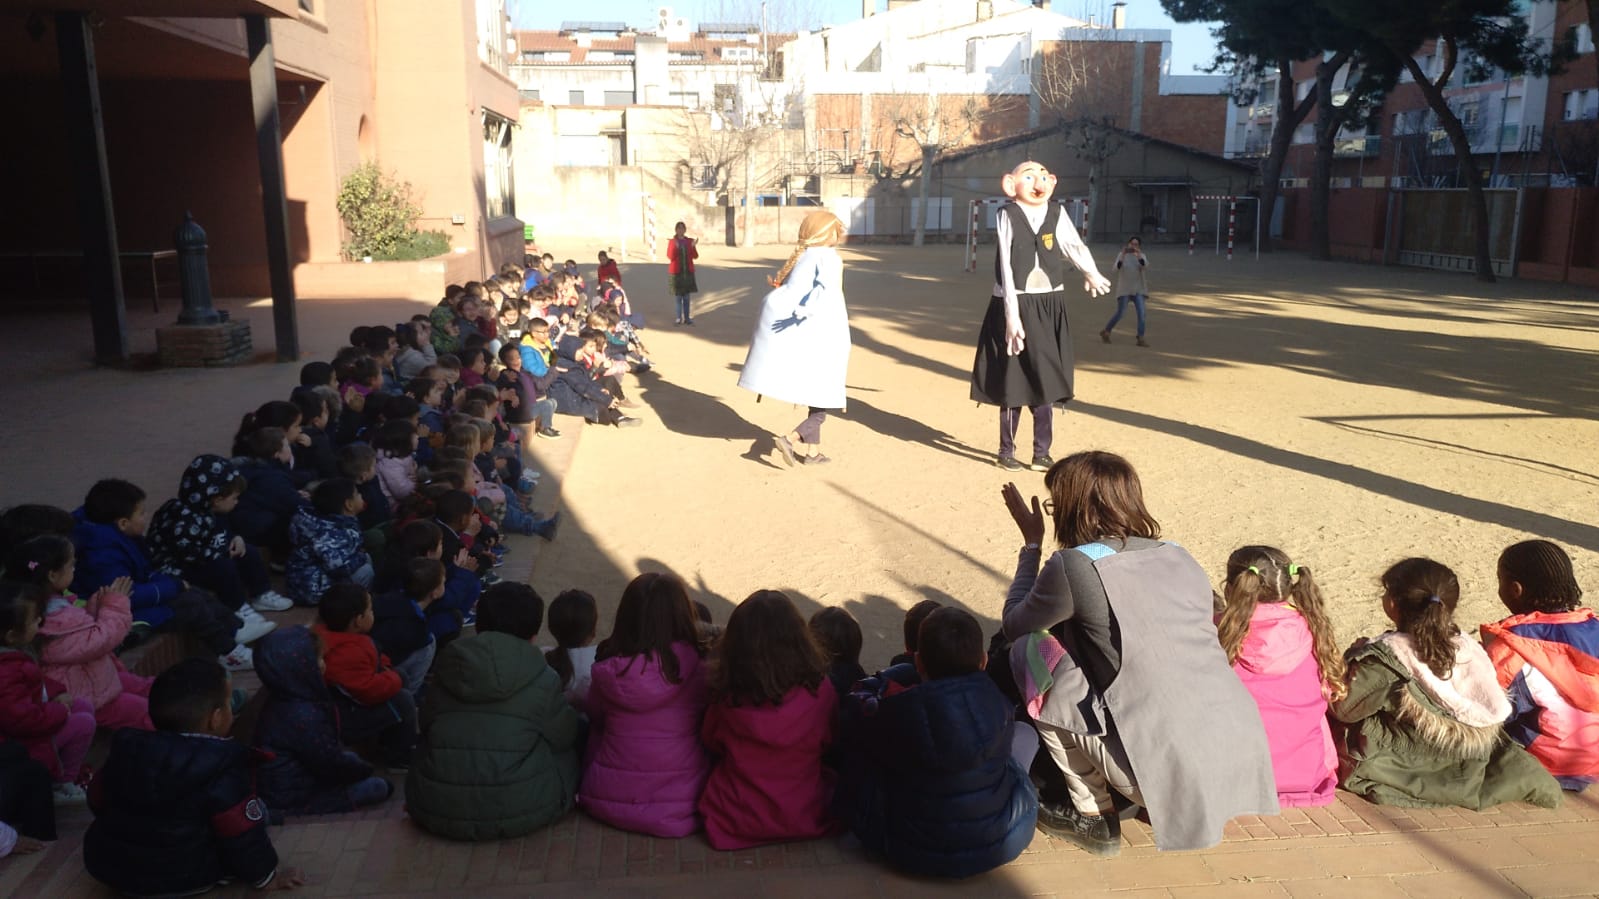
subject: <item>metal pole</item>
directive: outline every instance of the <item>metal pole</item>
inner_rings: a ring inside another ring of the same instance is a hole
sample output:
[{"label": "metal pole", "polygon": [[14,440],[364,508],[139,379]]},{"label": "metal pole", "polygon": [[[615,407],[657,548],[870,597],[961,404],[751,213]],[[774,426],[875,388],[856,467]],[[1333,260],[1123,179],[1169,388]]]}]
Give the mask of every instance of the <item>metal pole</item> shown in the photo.
[{"label": "metal pole", "polygon": [[1190,225],[1188,247],[1188,252],[1190,256],[1194,255],[1197,233],[1197,225],[1198,203],[1198,199],[1191,199],[1191,208]]},{"label": "metal pole", "polygon": [[267,257],[272,298],[276,354],[279,361],[298,360],[300,351],[296,315],[296,299],[289,248],[288,216],[282,147],[282,131],[278,108],[275,59],[269,22],[263,15],[245,16],[249,69],[263,202]]},{"label": "metal pole", "polygon": [[1215,247],[1213,255],[1220,255],[1221,249],[1221,198],[1216,196],[1216,214]]},{"label": "metal pole", "polygon": [[1261,202],[1259,197],[1256,197],[1254,201],[1256,206],[1255,237],[1255,261],[1259,260],[1261,240],[1261,234],[1260,230],[1261,224]]},{"label": "metal pole", "polygon": [[101,106],[93,36],[83,12],[61,12],[55,17],[63,92],[64,126],[74,171],[74,187],[82,246],[96,360],[103,362],[122,362],[128,358],[125,303]]}]

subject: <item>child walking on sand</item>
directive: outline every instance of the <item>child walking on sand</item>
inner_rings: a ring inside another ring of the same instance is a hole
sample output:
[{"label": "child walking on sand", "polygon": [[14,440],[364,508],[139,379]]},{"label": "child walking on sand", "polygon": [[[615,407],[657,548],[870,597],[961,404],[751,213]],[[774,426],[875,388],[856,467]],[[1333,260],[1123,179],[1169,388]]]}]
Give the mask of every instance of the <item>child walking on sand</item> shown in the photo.
[{"label": "child walking on sand", "polygon": [[1146,321],[1146,304],[1148,293],[1146,274],[1147,260],[1141,249],[1141,239],[1137,236],[1132,236],[1114,261],[1117,274],[1117,309],[1100,333],[1101,340],[1107,344],[1111,342],[1110,335],[1119,322],[1129,302],[1135,306],[1137,325],[1136,342],[1139,347],[1149,347],[1145,339]]}]

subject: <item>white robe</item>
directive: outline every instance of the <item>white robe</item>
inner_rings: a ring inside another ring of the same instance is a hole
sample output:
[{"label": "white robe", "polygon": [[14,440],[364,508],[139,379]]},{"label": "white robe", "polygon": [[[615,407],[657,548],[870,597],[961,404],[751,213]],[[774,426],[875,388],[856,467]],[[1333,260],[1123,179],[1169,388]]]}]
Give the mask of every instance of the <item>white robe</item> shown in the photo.
[{"label": "white robe", "polygon": [[[766,294],[738,385],[761,395],[795,404],[826,409],[843,409],[850,340],[847,310],[842,285],[842,259],[832,247],[812,247],[800,256],[785,283]],[[794,318],[802,319],[777,331],[773,326]]]}]

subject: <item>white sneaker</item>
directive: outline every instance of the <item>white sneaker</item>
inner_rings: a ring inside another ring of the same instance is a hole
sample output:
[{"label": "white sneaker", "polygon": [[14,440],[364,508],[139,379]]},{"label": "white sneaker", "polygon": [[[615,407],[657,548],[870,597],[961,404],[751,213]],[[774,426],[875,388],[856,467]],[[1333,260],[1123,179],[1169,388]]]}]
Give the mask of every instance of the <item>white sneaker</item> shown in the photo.
[{"label": "white sneaker", "polygon": [[253,670],[253,652],[249,647],[239,644],[226,655],[218,658],[219,663],[229,671],[246,671]]},{"label": "white sneaker", "polygon": [[275,629],[277,623],[266,620],[250,606],[246,605],[240,607],[235,613],[242,621],[241,627],[236,631],[235,638],[237,644],[249,644]]},{"label": "white sneaker", "polygon": [[53,800],[55,805],[70,805],[86,803],[87,798],[86,790],[72,783],[58,783],[53,786]]},{"label": "white sneaker", "polygon": [[272,590],[268,590],[251,601],[250,605],[257,611],[264,612],[275,612],[288,610],[294,607],[294,603],[291,599]]}]

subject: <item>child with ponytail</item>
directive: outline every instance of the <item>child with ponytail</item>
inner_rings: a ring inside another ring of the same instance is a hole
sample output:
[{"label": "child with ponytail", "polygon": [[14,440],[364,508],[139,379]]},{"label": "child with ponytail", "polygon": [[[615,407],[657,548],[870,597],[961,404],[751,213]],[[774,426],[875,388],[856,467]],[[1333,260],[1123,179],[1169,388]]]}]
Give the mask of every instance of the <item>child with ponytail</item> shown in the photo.
[{"label": "child with ponytail", "polygon": [[1339,747],[1341,786],[1379,804],[1418,807],[1455,805],[1478,810],[1511,801],[1527,801],[1547,808],[1559,805],[1560,786],[1525,749],[1506,736],[1504,723],[1514,710],[1495,677],[1493,663],[1480,645],[1462,634],[1452,618],[1459,599],[1458,579],[1448,567],[1427,558],[1408,558],[1393,565],[1381,576],[1383,610],[1396,628],[1372,639],[1360,639],[1345,652],[1347,694],[1330,705],[1333,716],[1349,726]]},{"label": "child with ponytail", "polygon": [[1507,548],[1498,559],[1499,597],[1512,616],[1481,627],[1481,635],[1501,686],[1506,689],[1514,710],[1505,730],[1539,760],[1566,790],[1579,791],[1599,779],[1599,620],[1592,609],[1581,606],[1582,591],[1576,581],[1571,560],[1560,547],[1546,540],[1528,540]]},{"label": "child with ponytail", "polygon": [[130,603],[132,580],[125,575],[98,589],[86,602],[74,596],[69,588],[75,577],[75,548],[69,539],[54,535],[40,535],[11,551],[5,567],[16,579],[27,581],[45,589],[47,596],[37,639],[39,662],[45,676],[61,683],[69,694],[86,700],[93,708],[97,726],[109,729],[129,727],[151,730],[147,697],[153,679],[128,672],[114,653],[133,627]]},{"label": "child with ponytail", "polygon": [[1232,666],[1258,705],[1268,738],[1280,807],[1325,806],[1332,801],[1338,780],[1338,759],[1327,718],[1327,701],[1344,696],[1344,665],[1321,594],[1307,567],[1296,565],[1279,548],[1247,545],[1233,552],[1227,561],[1224,605],[1217,622],[1218,636]]}]

